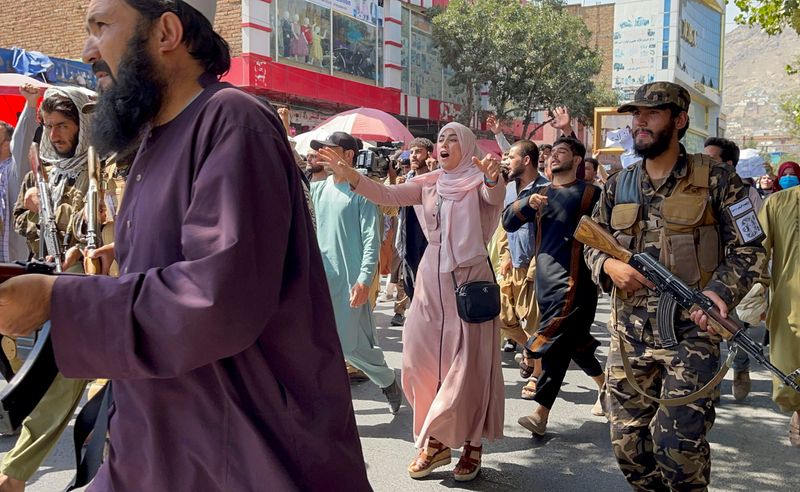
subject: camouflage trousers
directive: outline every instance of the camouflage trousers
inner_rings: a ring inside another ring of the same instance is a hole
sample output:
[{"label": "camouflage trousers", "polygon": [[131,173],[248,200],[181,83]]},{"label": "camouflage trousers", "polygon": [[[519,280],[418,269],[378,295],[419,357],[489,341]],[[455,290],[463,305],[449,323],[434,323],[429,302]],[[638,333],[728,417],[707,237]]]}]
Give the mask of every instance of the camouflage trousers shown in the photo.
[{"label": "camouflage trousers", "polygon": [[[619,338],[615,335],[612,340],[606,371],[606,382],[601,399],[610,424],[612,448],[621,470],[635,491],[699,491],[708,489],[710,475],[710,449],[706,436],[716,419],[713,401],[718,389],[688,405],[667,407],[647,399],[635,391],[626,378],[619,348]],[[654,348],[652,330],[646,327],[640,340],[629,336],[621,326],[625,348],[638,384],[649,395],[664,399],[688,394],[700,388],[713,378],[718,367],[720,352],[718,339],[694,327],[678,330],[680,344],[670,349]]]}]

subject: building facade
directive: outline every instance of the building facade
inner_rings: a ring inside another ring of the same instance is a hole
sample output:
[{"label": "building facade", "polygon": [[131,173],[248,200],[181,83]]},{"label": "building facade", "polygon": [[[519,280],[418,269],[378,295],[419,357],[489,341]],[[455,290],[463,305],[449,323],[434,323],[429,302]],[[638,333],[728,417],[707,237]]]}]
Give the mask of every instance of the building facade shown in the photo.
[{"label": "building facade", "polygon": [[460,95],[448,84],[451,74],[442,65],[432,37],[432,25],[425,11],[436,3],[444,6],[447,1],[419,0],[415,4],[393,0],[243,0],[242,5],[242,55],[236,59],[228,80],[255,93],[264,95],[274,102],[285,103],[293,109],[293,122],[299,131],[308,130],[334,112],[361,106],[373,107],[398,116],[416,134],[435,134],[441,123],[453,120],[459,109]]},{"label": "building facade", "polygon": [[[332,114],[355,107],[368,106],[396,115],[416,134],[435,134],[442,123],[452,120],[460,108],[460,96],[449,84],[450,73],[442,65],[433,43],[431,22],[425,11],[436,5],[446,6],[446,0],[250,0],[218,0],[215,28],[230,45],[233,57],[232,69],[225,79],[251,92],[266,97],[275,103],[286,104],[292,109],[292,120],[297,133],[312,128]],[[20,0],[14,10],[21,15],[6,17],[0,36],[0,48],[20,47],[41,52],[49,56],[80,59],[85,36],[84,21],[88,0],[64,0],[51,9],[41,9],[41,2]]]},{"label": "building facade", "polygon": [[657,80],[665,80],[679,83],[690,91],[692,102],[689,113],[691,121],[684,143],[689,151],[697,152],[702,150],[704,140],[709,136],[724,136],[724,117],[720,114],[723,80],[723,54],[725,14],[724,0],[621,0],[616,2],[614,12],[614,42],[612,86],[623,100],[630,100],[636,88],[642,84]]},{"label": "building facade", "polygon": [[[460,111],[461,95],[448,84],[452,74],[442,64],[433,40],[429,9],[446,6],[448,0],[218,0],[215,28],[230,44],[234,62],[227,80],[255,94],[291,108],[295,132],[308,130],[336,112],[362,106],[377,108],[399,117],[416,135],[433,135]],[[620,0],[612,4],[569,7],[572,13],[581,16],[592,33],[592,44],[603,54],[603,68],[596,81],[599,86],[616,90],[624,100],[632,96],[635,87],[650,80],[671,80],[682,84],[692,92],[691,129],[685,140],[688,147],[696,151],[706,136],[723,133],[720,115],[724,5],[723,0]],[[0,33],[0,48],[18,47],[42,52],[50,56],[79,59],[85,37],[86,0],[61,0],[56,7],[45,9],[35,0],[19,0],[13,14],[4,18],[4,28]]]}]

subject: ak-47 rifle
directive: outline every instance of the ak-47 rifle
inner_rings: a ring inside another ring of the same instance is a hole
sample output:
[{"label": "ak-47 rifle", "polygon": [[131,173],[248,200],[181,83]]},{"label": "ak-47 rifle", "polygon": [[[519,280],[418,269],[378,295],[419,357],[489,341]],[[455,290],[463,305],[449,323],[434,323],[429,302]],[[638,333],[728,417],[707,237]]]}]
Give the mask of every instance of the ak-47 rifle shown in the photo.
[{"label": "ak-47 rifle", "polygon": [[39,157],[39,148],[38,144],[34,142],[31,146],[29,154],[30,165],[36,181],[39,197],[40,237],[40,253],[43,260],[46,254],[52,256],[58,272],[62,271],[63,253],[59,243],[57,226],[55,218],[54,206],[50,192],[46,172]]},{"label": "ak-47 rifle", "polygon": [[[0,392],[0,433],[7,434],[15,432],[20,426],[23,420],[33,411],[52,383],[58,371],[49,334],[49,323],[39,333],[34,347],[21,368]],[[57,267],[53,264],[37,262],[14,264],[0,263],[0,283],[23,274],[57,274]]]},{"label": "ak-47 rifle", "polygon": [[731,319],[723,317],[712,301],[700,291],[691,288],[650,255],[644,252],[635,254],[620,245],[608,231],[585,215],[580,221],[574,237],[582,243],[605,253],[631,266],[654,284],[660,295],[672,297],[678,305],[690,312],[700,309],[706,314],[709,323],[717,333],[730,342],[738,349],[744,350],[747,354],[771,372],[787,386],[800,393],[800,368],[787,375],[768,361],[763,354],[763,348],[749,337],[744,329]]},{"label": "ak-47 rifle", "polygon": [[[88,147],[88,167],[89,183],[86,198],[86,211],[87,231],[86,238],[87,242],[86,251],[87,259],[88,253],[102,246],[100,215],[100,208],[103,200],[102,191],[100,184],[100,167],[96,152],[93,146]],[[90,275],[100,274],[101,270],[101,264],[98,258],[85,261],[86,273]]]}]

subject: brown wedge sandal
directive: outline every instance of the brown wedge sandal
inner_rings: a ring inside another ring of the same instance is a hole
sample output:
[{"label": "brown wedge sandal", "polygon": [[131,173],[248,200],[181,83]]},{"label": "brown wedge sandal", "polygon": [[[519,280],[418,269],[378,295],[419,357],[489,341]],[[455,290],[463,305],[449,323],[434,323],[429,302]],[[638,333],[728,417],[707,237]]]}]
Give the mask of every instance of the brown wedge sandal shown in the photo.
[{"label": "brown wedge sandal", "polygon": [[[481,462],[482,446],[475,447],[467,443],[465,444],[459,460],[453,472],[454,480],[461,482],[472,481],[480,471],[481,467]],[[473,452],[477,454],[477,458],[472,457]]]},{"label": "brown wedge sandal", "polygon": [[434,438],[429,438],[427,446],[421,450],[415,459],[409,464],[408,468],[409,476],[413,479],[418,479],[426,477],[432,473],[437,468],[451,463],[451,449],[445,446]]}]

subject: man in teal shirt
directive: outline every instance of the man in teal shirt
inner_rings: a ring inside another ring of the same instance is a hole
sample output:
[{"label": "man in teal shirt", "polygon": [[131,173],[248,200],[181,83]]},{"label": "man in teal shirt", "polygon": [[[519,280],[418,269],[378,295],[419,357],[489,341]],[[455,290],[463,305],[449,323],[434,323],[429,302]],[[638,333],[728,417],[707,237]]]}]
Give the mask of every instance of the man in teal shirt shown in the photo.
[{"label": "man in teal shirt", "polygon": [[[361,370],[381,388],[389,403],[393,414],[398,412],[402,399],[402,393],[392,369],[387,366],[382,350],[376,345],[376,330],[369,302],[369,287],[376,273],[379,257],[381,236],[378,226],[379,211],[378,207],[352,191],[346,181],[337,181],[333,175],[325,180],[311,183],[311,194],[317,217],[317,235],[334,309],[338,333],[345,357],[351,365]],[[328,147],[335,151],[343,160],[352,166],[359,147],[357,140],[346,132],[334,132],[326,141],[311,141],[311,148],[315,150]]]}]

